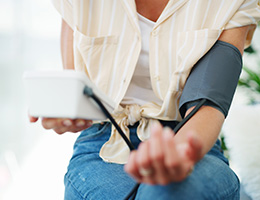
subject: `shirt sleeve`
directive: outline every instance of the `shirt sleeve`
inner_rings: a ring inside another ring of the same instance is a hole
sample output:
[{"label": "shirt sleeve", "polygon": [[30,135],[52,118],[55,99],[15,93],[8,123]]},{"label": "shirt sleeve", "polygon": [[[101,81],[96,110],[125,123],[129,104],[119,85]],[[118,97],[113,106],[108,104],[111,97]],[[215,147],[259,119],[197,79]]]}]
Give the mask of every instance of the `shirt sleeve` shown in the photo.
[{"label": "shirt sleeve", "polygon": [[72,29],[74,29],[75,24],[74,26],[73,11],[73,0],[52,0],[52,2],[54,6],[60,14],[61,16]]},{"label": "shirt sleeve", "polygon": [[229,29],[237,27],[241,27],[243,26],[250,25],[252,26],[249,32],[248,33],[245,44],[245,48],[249,46],[251,43],[254,32],[257,24],[260,20],[260,5],[259,0],[245,0],[241,5],[237,11],[228,22],[225,27],[225,29]]}]

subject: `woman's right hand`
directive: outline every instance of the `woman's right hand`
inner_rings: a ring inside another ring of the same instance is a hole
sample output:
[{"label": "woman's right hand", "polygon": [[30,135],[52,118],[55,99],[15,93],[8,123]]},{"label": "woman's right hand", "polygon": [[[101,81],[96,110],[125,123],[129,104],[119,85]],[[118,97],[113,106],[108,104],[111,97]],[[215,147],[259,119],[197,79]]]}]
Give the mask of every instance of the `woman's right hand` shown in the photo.
[{"label": "woman's right hand", "polygon": [[[91,120],[79,119],[58,118],[43,118],[42,121],[42,126],[46,129],[52,129],[58,134],[62,134],[66,132],[71,132],[75,133],[86,129],[90,127],[92,125],[92,121]],[[29,119],[31,123],[37,122],[38,118],[30,116],[29,115]]]},{"label": "woman's right hand", "polygon": [[[43,118],[42,121],[42,126],[46,129],[53,129],[56,133],[61,134],[65,133],[66,132],[73,132],[75,133],[84,130],[88,128],[92,125],[92,121],[91,120],[79,119],[57,118]],[[67,23],[63,20],[62,21],[61,42],[61,48],[62,58],[63,68],[66,69],[74,69],[73,45],[73,31]],[[29,116],[29,119],[31,123],[35,123],[39,119],[35,117]]]}]

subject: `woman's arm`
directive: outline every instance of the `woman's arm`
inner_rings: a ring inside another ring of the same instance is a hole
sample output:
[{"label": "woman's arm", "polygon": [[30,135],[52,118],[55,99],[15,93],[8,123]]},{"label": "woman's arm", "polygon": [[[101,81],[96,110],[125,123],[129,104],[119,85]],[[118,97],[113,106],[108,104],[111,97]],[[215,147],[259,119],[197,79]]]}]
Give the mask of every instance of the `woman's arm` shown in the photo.
[{"label": "woman's arm", "polygon": [[[176,140],[180,140],[180,142],[184,139],[186,134],[190,131],[194,131],[194,133],[205,141],[202,146],[202,150],[201,152],[203,156],[209,151],[215,142],[220,132],[222,125],[224,121],[224,117],[223,113],[216,109],[209,106],[204,106],[199,111],[189,122],[189,123],[180,130],[180,134],[176,134]],[[249,26],[246,26],[233,29],[223,31],[223,32],[219,38],[219,40],[229,43],[237,47],[242,56],[244,49],[244,45],[248,31],[249,31]],[[187,111],[186,116],[190,112],[193,108],[191,108]]]},{"label": "woman's arm", "polygon": [[222,34],[220,36],[218,40],[226,42],[231,44],[238,48],[241,54],[242,55],[243,55],[244,49],[244,45],[247,37],[250,30],[251,29],[255,27],[253,26],[242,26],[244,27],[233,28],[235,29],[224,30]]},{"label": "woman's arm", "polygon": [[[223,113],[217,109],[209,106],[203,106],[174,137],[172,131],[168,129],[163,129],[160,125],[156,124],[151,131],[151,138],[141,144],[137,151],[135,151],[130,154],[129,161],[125,167],[126,172],[133,176],[137,181],[152,184],[167,184],[173,181],[180,181],[186,178],[193,167],[212,147],[216,141],[220,132],[223,123],[225,118]],[[245,27],[237,28],[223,31],[222,35],[220,36],[219,40],[230,43],[239,49],[239,50],[243,54],[244,44],[249,29],[246,25]],[[153,172],[148,176],[144,176],[139,172],[144,169],[148,169],[148,171]],[[193,107],[187,110],[186,115],[193,109]]]}]

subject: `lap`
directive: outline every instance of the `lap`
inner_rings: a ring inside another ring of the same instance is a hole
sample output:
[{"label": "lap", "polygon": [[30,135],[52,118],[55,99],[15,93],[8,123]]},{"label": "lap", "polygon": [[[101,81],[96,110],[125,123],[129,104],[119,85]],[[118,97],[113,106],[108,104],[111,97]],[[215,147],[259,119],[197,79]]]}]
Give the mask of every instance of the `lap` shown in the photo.
[{"label": "lap", "polygon": [[236,176],[226,163],[221,160],[214,155],[208,154],[210,155],[205,155],[203,159],[195,165],[194,171],[184,181],[177,183],[172,183],[166,186],[159,186],[141,185],[137,197],[137,199],[147,200],[153,197],[157,197],[154,199],[163,200],[169,199],[178,200],[196,199],[205,200],[232,200],[239,199],[239,182]]},{"label": "lap", "polygon": [[[129,175],[124,172],[123,165],[111,163],[105,163],[99,156],[99,150],[104,142],[108,140],[110,133],[110,126],[108,123],[103,126],[95,125],[85,132],[82,133],[76,142],[74,148],[74,153],[69,165],[67,174],[65,176],[65,199],[124,199],[136,183]],[[199,162],[196,165],[193,172],[188,178],[181,182],[177,183],[173,183],[166,186],[153,186],[141,184],[137,194],[136,199],[179,199],[177,200],[186,199],[219,199],[223,200],[228,199],[239,199],[239,182],[233,171],[229,168],[223,155],[220,153],[218,145],[215,145],[211,151]],[[137,147],[139,142],[137,136],[131,136],[131,139]]]},{"label": "lap", "polygon": [[124,172],[123,165],[111,163],[107,163],[102,160],[99,156],[99,151],[102,146],[109,138],[111,129],[109,124],[105,122],[104,126],[94,125],[87,130],[83,132],[79,137],[75,143],[73,156],[68,167],[68,170],[65,176],[65,199],[71,200],[76,199],[105,199],[123,199],[135,184],[135,182],[129,175]]}]

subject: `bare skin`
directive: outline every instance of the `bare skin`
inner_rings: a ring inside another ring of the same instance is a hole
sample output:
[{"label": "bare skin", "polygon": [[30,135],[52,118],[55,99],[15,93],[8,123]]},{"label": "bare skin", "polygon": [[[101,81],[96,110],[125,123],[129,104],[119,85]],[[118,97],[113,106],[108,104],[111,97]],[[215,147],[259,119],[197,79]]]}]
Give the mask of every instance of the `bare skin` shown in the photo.
[{"label": "bare skin", "polygon": [[[185,126],[181,130],[175,137],[172,131],[156,123],[151,130],[151,138],[141,144],[138,149],[130,154],[129,160],[125,167],[125,171],[141,183],[154,184],[159,184],[164,185],[174,181],[181,181],[185,179],[193,167],[211,148],[214,144],[218,136],[224,121],[224,115],[216,109],[208,106],[203,106]],[[59,134],[67,132],[77,132],[88,128],[92,122],[87,120],[55,119],[46,118],[42,120],[42,125],[47,129],[52,129]],[[73,39],[73,30],[63,21],[61,37],[62,57],[64,68],[74,68],[73,55]],[[161,13],[169,0],[156,1],[158,0],[136,0],[137,11],[144,16],[153,21],[157,21]],[[224,31],[218,40],[227,42],[237,47],[242,55],[246,37],[249,30],[250,26],[240,27]],[[149,176],[144,177],[139,172],[141,168],[148,169],[152,169],[153,173]],[[37,121],[37,118],[30,117],[31,122]],[[186,114],[187,114],[194,108],[190,108]],[[82,126],[76,126],[79,121]]]},{"label": "bare skin", "polygon": [[147,18],[155,22],[157,21],[157,20],[160,16],[168,2],[168,0],[159,0],[161,1],[155,0],[135,0],[136,4],[136,8],[138,13]]}]

